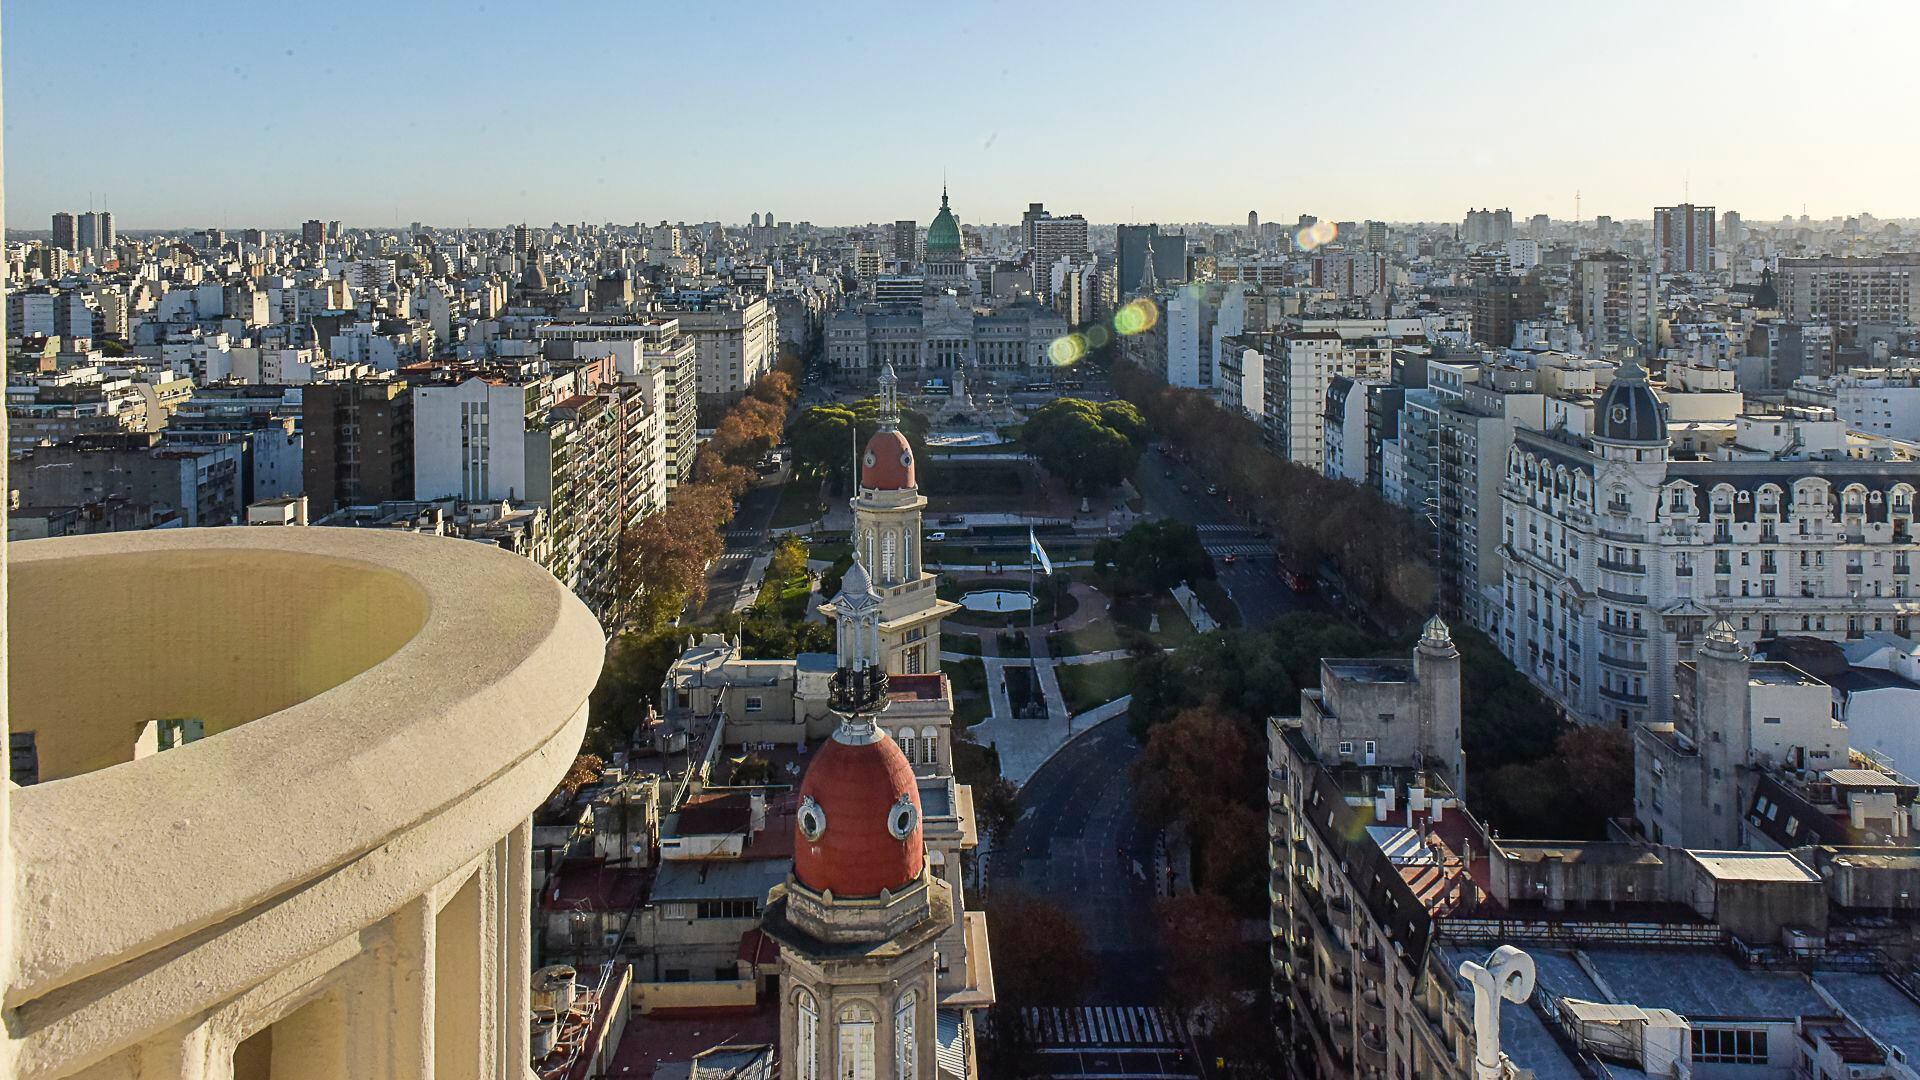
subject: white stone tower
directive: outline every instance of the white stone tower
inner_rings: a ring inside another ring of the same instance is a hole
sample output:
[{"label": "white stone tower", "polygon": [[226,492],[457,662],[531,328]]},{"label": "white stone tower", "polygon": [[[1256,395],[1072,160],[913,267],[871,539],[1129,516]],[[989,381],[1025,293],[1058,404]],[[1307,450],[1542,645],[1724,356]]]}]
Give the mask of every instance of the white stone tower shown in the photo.
[{"label": "white stone tower", "polygon": [[[936,596],[936,576],[926,571],[921,559],[923,514],[928,501],[919,493],[912,445],[899,428],[897,380],[890,363],[881,375],[879,427],[861,456],[857,493],[852,500],[855,561],[866,596],[854,596],[846,586],[857,581],[850,570],[839,595],[821,608],[829,618],[858,622],[863,616],[875,628],[871,639],[861,641],[862,657],[892,674],[919,674],[938,670],[938,646],[941,620],[958,606]],[[846,630],[841,633],[841,665],[849,662]],[[877,602],[878,614],[870,614],[868,600]]]}]

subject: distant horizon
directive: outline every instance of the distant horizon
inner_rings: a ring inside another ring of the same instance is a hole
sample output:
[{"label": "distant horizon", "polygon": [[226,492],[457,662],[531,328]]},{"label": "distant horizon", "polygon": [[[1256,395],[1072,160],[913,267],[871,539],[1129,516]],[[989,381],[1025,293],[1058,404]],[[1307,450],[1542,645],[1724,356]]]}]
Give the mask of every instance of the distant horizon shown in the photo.
[{"label": "distant horizon", "polygon": [[[570,226],[661,227],[658,219],[585,221],[480,223],[454,225],[411,217],[399,224],[365,224],[339,218],[344,229],[380,232],[403,231],[416,220],[421,226],[443,231],[506,231],[522,225],[539,230]],[[232,234],[255,228],[274,233],[300,233],[304,221],[290,225],[214,225],[158,226],[126,225],[112,208],[100,208],[115,215],[116,234],[193,235],[211,227]],[[1088,221],[1089,228],[1111,228],[1122,225],[1155,225],[1165,228],[1203,228],[1232,231],[1246,229],[1245,222],[1182,221],[1165,218],[1135,221]],[[1464,210],[1461,219],[1395,220],[1362,217],[1348,218],[1318,217],[1322,221],[1382,222],[1392,228],[1431,228],[1458,227],[1464,222]],[[1808,215],[1809,225],[1840,222],[1864,213],[1878,223],[1920,228],[1920,215],[1894,217],[1863,210],[1823,217]],[[814,230],[890,229],[894,221],[850,222],[805,221]],[[663,224],[690,228],[714,224],[727,228],[751,228],[750,219],[727,221],[710,217],[701,219],[669,220]],[[1731,208],[1714,207],[1716,214],[1731,210],[1741,213],[1742,224],[1753,227],[1778,227],[1783,217],[1754,216]],[[51,235],[51,227],[8,223],[4,233],[30,236]],[[962,229],[1019,228],[1020,221],[973,222],[961,216]],[[1606,215],[1613,224],[1652,226],[1651,214],[1642,218]],[[1592,226],[1594,216],[1577,220],[1549,217],[1552,225]],[[1515,229],[1524,229],[1532,216],[1514,212]],[[1297,214],[1284,219],[1289,226],[1297,222]],[[778,219],[789,225],[799,225],[801,220]],[[914,219],[924,229],[929,219]],[[1798,224],[1800,215],[1792,215],[1793,223]],[[1270,221],[1261,215],[1262,226]],[[89,211],[74,210],[76,216]]]},{"label": "distant horizon", "polygon": [[[1920,40],[1920,4],[1856,0],[1818,11],[1783,0],[1537,5],[1497,0],[1444,9],[1398,0],[1329,9],[1230,4],[1182,15],[1130,4],[980,5],[917,10],[856,0],[824,14],[768,4],[617,9],[575,1],[541,6],[536,27],[552,62],[524,54],[515,8],[439,1],[399,5],[352,0],[297,16],[242,0],[205,0],[186,18],[160,4],[104,0],[87,10],[105,32],[74,53],[71,9],[46,3],[4,8],[7,198],[12,219],[40,224],[58,210],[105,204],[125,226],[171,231],[323,218],[374,228],[405,226],[412,205],[448,222],[736,220],[770,210],[782,221],[876,223],[933,217],[944,179],[961,220],[1015,222],[1030,201],[1102,222],[1291,220],[1304,211],[1328,220],[1451,221],[1482,205],[1569,220],[1645,220],[1653,207],[1693,201],[1764,223],[1803,213],[1822,221],[1877,206],[1891,219],[1920,218],[1920,156],[1897,70],[1858,60],[1862,41]],[[156,94],[155,64],[180,57],[192,72]],[[1765,93],[1784,79],[1808,92]]]}]

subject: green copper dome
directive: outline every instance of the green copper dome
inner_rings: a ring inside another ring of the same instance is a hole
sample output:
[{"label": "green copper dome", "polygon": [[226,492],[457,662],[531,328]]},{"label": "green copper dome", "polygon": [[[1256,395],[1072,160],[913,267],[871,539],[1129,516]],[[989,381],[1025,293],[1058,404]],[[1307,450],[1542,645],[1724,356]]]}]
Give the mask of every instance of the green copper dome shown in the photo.
[{"label": "green copper dome", "polygon": [[926,253],[929,261],[938,260],[942,255],[958,258],[963,250],[958,222],[948,205],[948,196],[943,188],[941,209],[928,228],[926,240]]}]

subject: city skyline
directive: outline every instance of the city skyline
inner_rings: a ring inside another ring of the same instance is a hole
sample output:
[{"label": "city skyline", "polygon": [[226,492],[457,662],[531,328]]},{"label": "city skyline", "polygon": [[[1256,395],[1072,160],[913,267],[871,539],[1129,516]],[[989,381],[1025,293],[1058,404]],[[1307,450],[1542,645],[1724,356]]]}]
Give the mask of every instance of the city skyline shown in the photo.
[{"label": "city skyline", "polygon": [[[181,21],[137,5],[108,5],[115,30],[84,80],[59,49],[59,9],[16,5],[4,13],[11,220],[35,228],[55,211],[111,206],[124,229],[291,228],[314,216],[365,226],[568,221],[742,220],[770,209],[782,220],[845,224],[931,217],[943,175],[963,221],[1012,223],[1032,200],[1100,222],[1282,220],[1307,212],[1328,219],[1455,221],[1469,206],[1511,206],[1519,217],[1640,219],[1688,197],[1761,223],[1789,214],[1920,216],[1920,201],[1898,182],[1917,154],[1885,136],[1903,120],[1903,101],[1874,89],[1872,64],[1830,64],[1818,96],[1770,92],[1769,58],[1789,39],[1798,55],[1847,56],[1866,25],[1888,40],[1920,27],[1920,12],[1859,1],[1845,18],[1811,18],[1787,5],[1616,6],[1603,23],[1584,13],[1485,3],[1461,14],[1386,3],[1356,36],[1358,20],[1240,8],[1217,17],[1220,34],[1158,35],[1151,10],[980,8],[907,15],[872,7],[812,21],[770,8],[727,21],[711,12],[663,8],[622,23],[587,5],[542,12],[544,38],[566,44],[564,71],[606,71],[606,81],[568,82],[534,58],[490,56],[507,37],[487,4],[389,9],[347,3],[290,40],[267,12],[214,4]],[[152,122],[117,124],[99,146],[129,166],[123,180],[70,143],[76,131],[144,110]],[[195,56],[196,80],[166,94],[136,76],[148,55]],[[420,65],[366,43],[370,26],[385,40],[425,43]],[[1049,63],[1074,110],[1046,107]],[[411,75],[451,59],[474,80]],[[925,80],[923,91],[887,92],[895,69]],[[679,40],[708,42],[707,51],[663,47]],[[183,137],[208,127],[226,140]],[[1761,96],[1766,109],[1728,109]]]}]

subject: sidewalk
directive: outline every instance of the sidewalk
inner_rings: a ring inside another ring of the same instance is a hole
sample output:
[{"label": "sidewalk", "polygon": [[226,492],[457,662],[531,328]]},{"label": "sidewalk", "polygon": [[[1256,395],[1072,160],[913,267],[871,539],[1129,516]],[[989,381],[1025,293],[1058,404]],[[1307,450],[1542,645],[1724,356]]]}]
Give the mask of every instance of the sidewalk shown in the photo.
[{"label": "sidewalk", "polygon": [[1104,704],[1070,719],[1062,719],[1051,716],[1044,720],[1024,720],[1010,718],[998,713],[970,729],[974,739],[982,744],[995,746],[999,756],[1002,776],[1017,786],[1023,785],[1059,750],[1098,724],[1126,712],[1132,699],[1129,695]]}]

